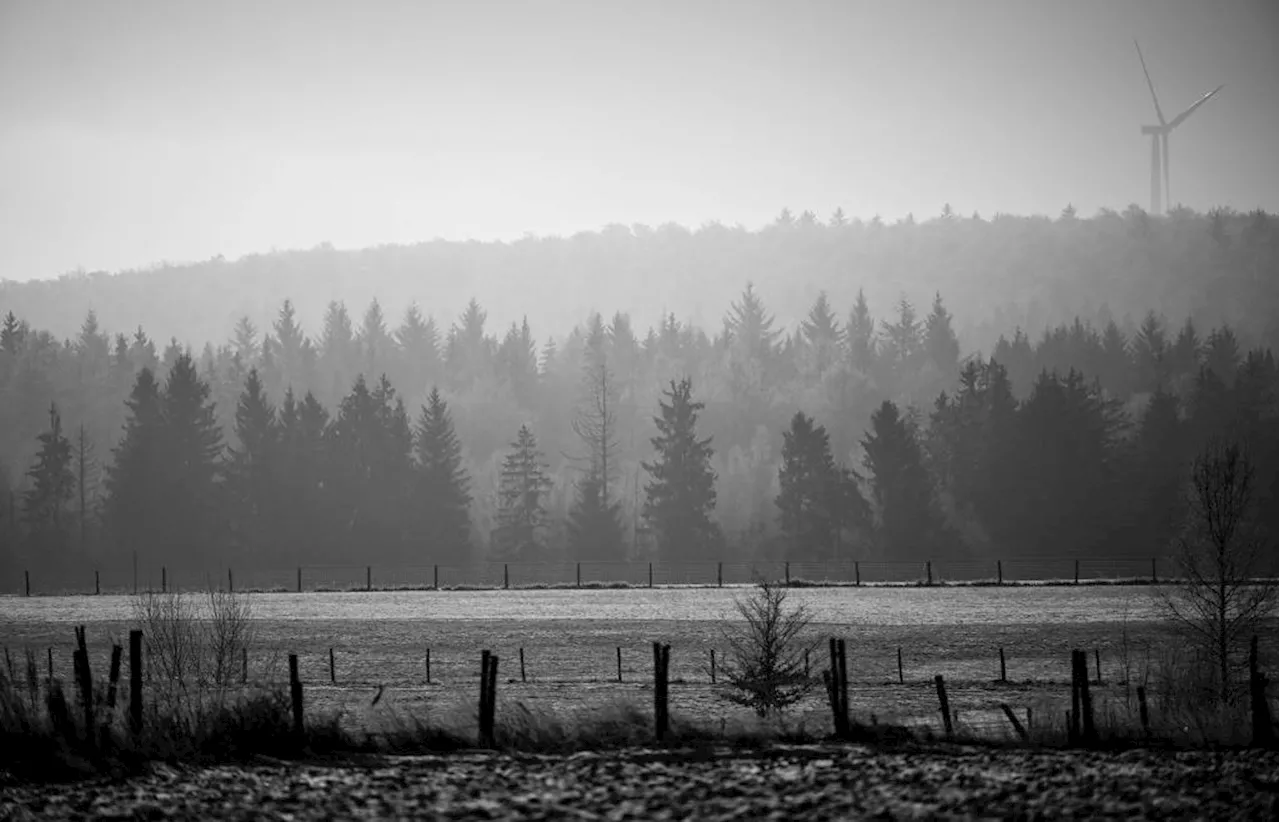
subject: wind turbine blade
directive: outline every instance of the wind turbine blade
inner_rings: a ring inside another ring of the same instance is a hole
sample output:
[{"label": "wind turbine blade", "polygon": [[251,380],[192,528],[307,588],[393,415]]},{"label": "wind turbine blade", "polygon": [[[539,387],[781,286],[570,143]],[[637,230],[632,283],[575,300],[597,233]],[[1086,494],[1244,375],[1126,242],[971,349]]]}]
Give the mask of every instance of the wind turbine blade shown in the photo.
[{"label": "wind turbine blade", "polygon": [[1167,131],[1161,135],[1162,147],[1162,161],[1163,167],[1164,189],[1163,193],[1165,210],[1166,212],[1171,208],[1172,200],[1169,185],[1169,148],[1168,133]]},{"label": "wind turbine blade", "polygon": [[1152,98],[1159,122],[1162,126],[1166,124],[1155,90],[1138,43],[1135,38],[1134,43],[1136,52],[1137,51]]},{"label": "wind turbine blade", "polygon": [[1223,84],[1204,95],[1185,110],[1174,118],[1167,126],[1170,130],[1176,127],[1189,117],[1194,111],[1222,89],[1226,86]]}]

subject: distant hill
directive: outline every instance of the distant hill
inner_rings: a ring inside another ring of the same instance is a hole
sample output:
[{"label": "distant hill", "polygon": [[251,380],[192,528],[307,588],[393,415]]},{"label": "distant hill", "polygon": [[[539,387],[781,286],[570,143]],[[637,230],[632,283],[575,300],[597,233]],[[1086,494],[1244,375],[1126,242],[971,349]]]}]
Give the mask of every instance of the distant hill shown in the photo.
[{"label": "distant hill", "polygon": [[316,336],[327,302],[344,301],[355,317],[376,297],[390,322],[397,322],[412,301],[446,329],[475,297],[488,313],[491,334],[526,315],[537,338],[563,337],[592,311],[629,313],[640,334],[668,311],[715,334],[730,303],[750,280],[782,324],[792,329],[824,289],[838,312],[845,315],[862,287],[877,318],[890,316],[903,295],[923,309],[938,290],[948,302],[964,349],[989,351],[997,337],[1020,325],[1034,337],[1044,328],[1079,316],[1100,326],[1112,318],[1131,330],[1149,309],[1173,318],[1191,316],[1203,329],[1229,322],[1246,341],[1270,342],[1277,337],[1277,220],[1275,214],[1177,211],[1157,219],[1135,207],[1080,220],[1069,209],[1057,218],[1002,216],[986,219],[950,215],[889,225],[785,213],[759,232],[713,224],[693,231],[671,223],[657,228],[615,225],[569,237],[526,238],[515,242],[433,242],[345,251],[322,247],[113,273],[75,273],[50,281],[0,281],[0,312],[10,311],[59,337],[72,337],[91,308],[104,329],[114,333],[141,327],[162,343],[173,337],[195,348],[226,342],[240,316],[268,329],[284,299],[292,299],[306,332]]}]

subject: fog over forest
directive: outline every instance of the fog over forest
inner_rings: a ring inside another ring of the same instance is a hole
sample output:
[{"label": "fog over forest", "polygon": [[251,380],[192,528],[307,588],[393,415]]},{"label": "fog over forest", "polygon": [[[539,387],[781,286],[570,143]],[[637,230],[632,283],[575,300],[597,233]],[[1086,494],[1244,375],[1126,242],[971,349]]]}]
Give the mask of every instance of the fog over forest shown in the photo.
[{"label": "fog over forest", "polygon": [[[240,4],[233,15],[178,3],[81,10],[12,2],[0,15],[0,429],[0,574],[79,567],[286,568],[307,564],[460,565],[497,561],[878,560],[1163,557],[1180,530],[1189,460],[1221,437],[1245,444],[1262,487],[1249,518],[1273,542],[1276,534],[1277,234],[1274,4],[1030,4],[814,3],[668,4],[381,4],[360,15],[339,4]],[[1178,130],[1164,143],[1143,133],[1157,90]]]}]

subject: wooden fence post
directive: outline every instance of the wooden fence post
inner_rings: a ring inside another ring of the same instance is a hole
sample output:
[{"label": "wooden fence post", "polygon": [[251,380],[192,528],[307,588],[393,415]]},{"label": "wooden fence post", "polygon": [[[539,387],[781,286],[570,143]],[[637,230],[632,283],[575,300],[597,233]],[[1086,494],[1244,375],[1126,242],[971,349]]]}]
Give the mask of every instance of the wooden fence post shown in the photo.
[{"label": "wooden fence post", "polygon": [[1145,686],[1138,685],[1137,690],[1137,696],[1139,704],[1140,719],[1144,735],[1150,737],[1150,723],[1147,699]]},{"label": "wooden fence post", "polygon": [[494,747],[496,743],[495,727],[496,723],[496,692],[499,657],[495,654],[490,654],[487,676],[488,687],[486,691],[488,700],[486,714],[487,740],[489,747]]},{"label": "wooden fence post", "polygon": [[47,649],[48,675],[48,680],[51,684],[54,678],[53,665],[53,650],[50,645]]},{"label": "wooden fence post", "polygon": [[927,583],[926,581],[927,586],[932,586],[933,584],[932,565],[931,561],[926,561]]},{"label": "wooden fence post", "polygon": [[329,663],[331,683],[336,685],[336,672],[334,651],[333,647],[329,647]]},{"label": "wooden fence post", "polygon": [[656,739],[660,744],[665,739],[668,729],[668,683],[670,646],[655,642],[653,644],[654,664],[655,735]]},{"label": "wooden fence post", "polygon": [[488,746],[490,738],[487,721],[487,712],[489,701],[489,662],[491,654],[490,650],[482,650],[481,663],[480,689],[478,711],[478,744],[482,747]]},{"label": "wooden fence post", "polygon": [[899,683],[904,685],[903,659],[901,646],[899,646],[897,650],[897,660]]},{"label": "wooden fence post", "polygon": [[129,641],[130,649],[130,730],[135,736],[141,732],[142,726],[142,631],[135,629],[130,631]]},{"label": "wooden fence post", "polygon": [[509,577],[508,564],[504,562],[503,570],[504,568],[504,577],[503,588],[508,590],[509,586]]},{"label": "wooden fence post", "polygon": [[1009,705],[1002,703],[1000,707],[1010,722],[1020,740],[1025,742],[1028,737],[1027,731],[1022,725]]},{"label": "wooden fence post", "polygon": [[950,711],[943,675],[935,675],[935,685],[940,704],[940,710],[942,714],[946,736],[950,739],[953,735],[952,715]]},{"label": "wooden fence post", "polygon": [[113,644],[109,673],[107,700],[108,717],[107,722],[108,727],[113,716],[117,699],[117,694],[123,648],[118,644]]},{"label": "wooden fence post", "polygon": [[439,590],[439,568],[438,564],[433,566],[433,589],[437,591]]},{"label": "wooden fence post", "polygon": [[1080,679],[1078,661],[1079,650],[1071,650],[1071,705],[1068,715],[1068,743],[1074,745],[1080,741],[1081,733],[1081,716]]},{"label": "wooden fence post", "polygon": [[859,587],[861,586],[860,567],[860,563],[856,560],[854,564],[855,574],[855,585]]},{"label": "wooden fence post", "polygon": [[522,646],[519,650],[519,658],[521,682],[523,683],[527,682],[526,676],[524,652]]},{"label": "wooden fence post", "polygon": [[371,565],[366,565],[366,592],[371,591]]},{"label": "wooden fence post", "polygon": [[25,590],[25,596],[30,598],[30,575],[29,570],[24,570]]},{"label": "wooden fence post", "polygon": [[100,595],[100,572],[95,569],[95,595]]},{"label": "wooden fence post", "polygon": [[298,658],[296,654],[289,654],[288,658],[293,729],[294,733],[300,737],[303,733],[303,721],[304,713],[302,684],[299,677]]},{"label": "wooden fence post", "polygon": [[297,593],[302,593],[302,567],[298,566],[296,570],[296,589]]},{"label": "wooden fence post", "polygon": [[710,674],[711,684],[716,684],[716,660],[715,649],[710,649]]},{"label": "wooden fence post", "polygon": [[1250,698],[1252,734],[1252,746],[1257,747],[1272,747],[1275,743],[1275,735],[1272,727],[1270,709],[1266,695],[1268,680],[1259,663],[1258,647],[1259,637],[1255,635],[1251,638],[1249,659],[1250,675]]},{"label": "wooden fence post", "polygon": [[1075,566],[1075,573],[1074,584],[1078,585],[1080,580],[1080,563],[1079,559],[1076,559],[1074,564]]},{"label": "wooden fence post", "polygon": [[229,566],[227,573],[228,583],[228,593],[234,593],[233,574],[232,570]]},{"label": "wooden fence post", "polygon": [[1002,561],[997,559],[997,584],[1003,586],[1003,580]]},{"label": "wooden fence post", "polygon": [[167,593],[167,567],[162,565],[162,593]]},{"label": "wooden fence post", "polygon": [[722,562],[717,562],[717,587],[723,587]]},{"label": "wooden fence post", "polygon": [[839,672],[839,693],[841,717],[841,724],[844,734],[848,734],[850,726],[849,718],[846,646],[845,640],[842,638],[837,641]]},{"label": "wooden fence post", "polygon": [[427,646],[425,656],[425,672],[427,685],[431,683],[431,649]]},{"label": "wooden fence post", "polygon": [[247,647],[242,647],[242,685],[247,685],[248,677],[248,658]]},{"label": "wooden fence post", "polygon": [[1095,683],[1100,687],[1103,683],[1103,679],[1100,658],[1100,651],[1095,647],[1095,666],[1096,676]]},{"label": "wooden fence post", "polygon": [[1157,559],[1153,557],[1151,560],[1152,584],[1158,584],[1157,569]]},{"label": "wooden fence post", "polygon": [[651,590],[653,587],[653,563],[649,561],[648,566],[648,586]]},{"label": "wooden fence post", "polygon": [[790,585],[790,575],[789,566],[790,564],[788,560],[784,565],[785,584],[789,587]]},{"label": "wooden fence post", "polygon": [[622,650],[619,645],[616,649],[617,657],[617,680],[620,684],[623,680],[622,677]]},{"label": "wooden fence post", "polygon": [[807,681],[810,676],[810,652],[808,648],[804,648],[804,675]]},{"label": "wooden fence post", "polygon": [[999,648],[1000,672],[1000,683],[1007,683],[1006,668],[1006,661],[1003,647]]}]

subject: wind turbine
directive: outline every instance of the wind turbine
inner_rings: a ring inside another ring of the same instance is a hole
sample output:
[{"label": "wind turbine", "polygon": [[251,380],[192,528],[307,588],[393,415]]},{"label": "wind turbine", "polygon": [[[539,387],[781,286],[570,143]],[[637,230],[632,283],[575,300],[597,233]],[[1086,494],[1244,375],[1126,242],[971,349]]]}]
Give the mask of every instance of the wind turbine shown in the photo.
[{"label": "wind turbine", "polygon": [[[1169,187],[1169,154],[1168,141],[1170,132],[1184,121],[1197,109],[1223,88],[1225,83],[1205,94],[1170,121],[1166,121],[1162,112],[1155,89],[1136,39],[1134,42],[1153,101],[1159,125],[1143,125],[1140,130],[1142,134],[1151,136],[1151,204],[1150,213],[1154,215],[1163,214],[1167,208]],[[1163,173],[1163,204],[1161,181]]]}]

